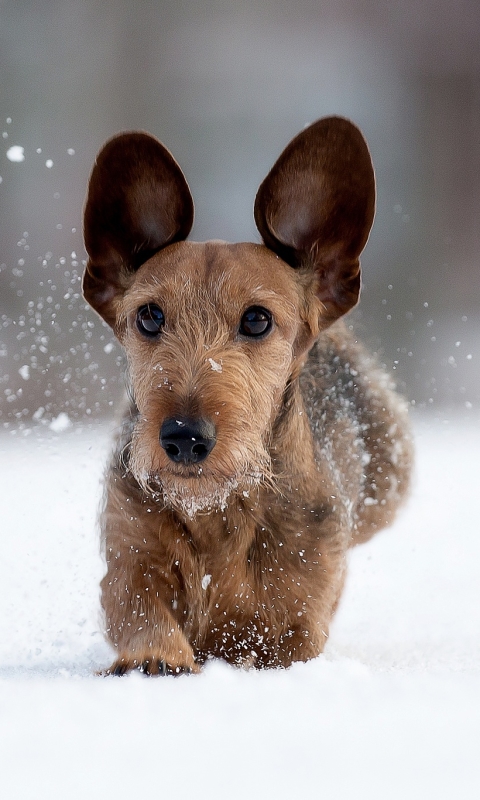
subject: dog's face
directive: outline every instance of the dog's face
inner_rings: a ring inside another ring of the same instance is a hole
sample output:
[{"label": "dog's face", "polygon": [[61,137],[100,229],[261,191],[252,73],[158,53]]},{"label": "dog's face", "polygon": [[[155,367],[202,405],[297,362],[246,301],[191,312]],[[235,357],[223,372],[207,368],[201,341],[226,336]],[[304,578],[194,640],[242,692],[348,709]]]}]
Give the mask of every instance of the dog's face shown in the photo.
[{"label": "dog's face", "polygon": [[259,189],[255,207],[256,222],[266,245],[185,242],[193,220],[193,204],[185,179],[170,154],[154,139],[144,134],[125,134],[110,141],[100,153],[91,177],[85,213],[85,241],[90,258],[83,281],[86,298],[114,329],[127,354],[132,387],[139,414],[128,464],[138,482],[147,490],[161,494],[167,503],[190,515],[224,505],[232,491],[248,493],[251,485],[270,477],[270,451],[273,428],[288,382],[295,378],[318,333],[357,302],[360,283],[359,256],[368,236],[374,213],[374,180],[369,153],[359,131],[344,119],[321,120],[292,141]]},{"label": "dog's face", "polygon": [[301,341],[303,352],[306,325],[298,314],[305,304],[293,270],[262,245],[235,244],[213,243],[177,243],[161,251],[139,269],[120,306],[117,331],[127,353],[131,381],[140,415],[132,447],[130,466],[139,482],[161,490],[168,501],[190,513],[224,503],[232,490],[247,492],[252,484],[269,474],[269,439],[272,426],[295,362],[296,345]]}]

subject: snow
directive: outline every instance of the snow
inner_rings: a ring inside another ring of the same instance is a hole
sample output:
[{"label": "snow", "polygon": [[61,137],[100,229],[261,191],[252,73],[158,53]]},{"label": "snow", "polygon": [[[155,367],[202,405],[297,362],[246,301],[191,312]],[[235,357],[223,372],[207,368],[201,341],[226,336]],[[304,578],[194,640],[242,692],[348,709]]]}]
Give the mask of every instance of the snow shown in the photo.
[{"label": "snow", "polygon": [[7,150],[6,155],[8,159],[12,162],[19,163],[25,161],[24,148],[18,145],[13,145]]},{"label": "snow", "polygon": [[222,371],[222,366],[212,358],[208,358],[212,370],[221,373]]},{"label": "snow", "polygon": [[53,431],[41,426],[26,438],[20,431],[1,438],[0,482],[4,498],[0,571],[0,783],[3,797],[15,800],[129,798],[144,794],[185,798],[273,798],[367,798],[375,800],[477,799],[480,795],[480,618],[479,585],[480,541],[476,504],[479,490],[480,419],[472,411],[461,418],[416,418],[417,474],[411,500],[394,527],[352,552],[346,589],[324,656],[286,671],[240,672],[219,662],[210,663],[200,676],[147,678],[135,673],[123,678],[99,678],[93,672],[109,663],[110,652],[102,637],[98,606],[98,583],[102,574],[95,523],[102,473],[111,434],[107,427]]},{"label": "snow", "polygon": [[72,424],[71,420],[65,412],[60,412],[57,417],[52,420],[49,426],[50,430],[56,433],[60,433],[68,429]]},{"label": "snow", "polygon": [[211,582],[211,578],[212,578],[211,574],[205,574],[202,579],[201,583],[202,587],[202,589],[206,591]]}]

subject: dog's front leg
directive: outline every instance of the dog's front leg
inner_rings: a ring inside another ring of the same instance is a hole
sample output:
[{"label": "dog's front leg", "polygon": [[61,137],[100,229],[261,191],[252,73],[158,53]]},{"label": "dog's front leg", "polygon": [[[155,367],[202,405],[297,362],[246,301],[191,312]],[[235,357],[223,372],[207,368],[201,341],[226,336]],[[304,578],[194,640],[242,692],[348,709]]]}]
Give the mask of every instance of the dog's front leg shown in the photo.
[{"label": "dog's front leg", "polygon": [[335,612],[344,584],[346,565],[346,553],[349,539],[348,524],[341,508],[334,511],[326,500],[312,507],[305,503],[280,509],[278,520],[272,515],[268,531],[265,527],[251,548],[251,574],[254,591],[253,595],[261,600],[258,614],[263,626],[263,640],[261,648],[254,647],[257,667],[287,667],[298,661],[307,661],[318,656],[323,650],[328,639],[330,623]]},{"label": "dog's front leg", "polygon": [[161,575],[140,557],[137,561],[131,552],[116,551],[110,561],[107,573],[101,583],[102,603],[105,613],[108,638],[117,651],[117,657],[105,674],[121,675],[133,669],[138,669],[147,674],[178,674],[182,672],[199,672],[199,667],[195,662],[192,648],[168,606],[168,599],[172,594],[172,586],[168,582],[166,574]]}]

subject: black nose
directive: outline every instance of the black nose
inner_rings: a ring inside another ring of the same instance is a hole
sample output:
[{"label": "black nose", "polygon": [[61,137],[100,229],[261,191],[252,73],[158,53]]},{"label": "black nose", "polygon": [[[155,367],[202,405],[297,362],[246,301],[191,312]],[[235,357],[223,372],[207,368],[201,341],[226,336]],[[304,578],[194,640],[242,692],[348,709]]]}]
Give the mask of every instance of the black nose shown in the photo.
[{"label": "black nose", "polygon": [[192,463],[202,462],[209,454],[215,445],[216,441],[215,426],[207,419],[190,419],[182,417],[172,417],[163,422],[160,433],[160,443],[170,459],[175,462]]}]

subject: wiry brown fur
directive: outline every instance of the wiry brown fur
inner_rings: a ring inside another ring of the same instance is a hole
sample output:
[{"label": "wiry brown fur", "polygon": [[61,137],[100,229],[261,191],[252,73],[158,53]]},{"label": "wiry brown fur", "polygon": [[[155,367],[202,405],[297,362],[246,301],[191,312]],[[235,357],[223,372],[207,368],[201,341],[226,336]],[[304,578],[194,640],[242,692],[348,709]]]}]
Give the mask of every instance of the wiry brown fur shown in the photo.
[{"label": "wiry brown fur", "polygon": [[[321,653],[344,583],[347,548],[368,538],[392,520],[409,484],[411,445],[405,404],[341,320],[336,321],[358,297],[358,256],[365,243],[373,215],[370,187],[364,205],[359,201],[351,207],[352,226],[344,224],[333,245],[327,224],[322,229],[327,249],[312,240],[301,246],[298,238],[306,236],[305,213],[297,213],[300,231],[291,235],[294,257],[289,262],[286,241],[291,232],[277,189],[286,185],[282,171],[260,189],[256,210],[257,223],[268,245],[184,242],[162,237],[163,222],[153,234],[151,219],[145,226],[150,237],[143,265],[130,265],[109,232],[89,235],[88,221],[106,202],[104,184],[93,171],[86,215],[86,242],[91,257],[84,282],[86,297],[113,327],[127,354],[132,396],[107,476],[102,526],[108,570],[101,584],[108,638],[117,652],[109,672],[119,674],[136,667],[151,674],[197,670],[208,657],[220,657],[231,663],[260,667],[285,666]],[[201,464],[173,463],[159,443],[159,431],[165,419],[177,416],[212,419],[217,434],[214,448]],[[250,339],[238,333],[241,316],[251,306],[268,308],[275,323],[264,338]],[[146,339],[136,327],[136,310],[147,303],[157,303],[165,313],[165,329],[157,339]],[[306,150],[313,140],[317,153],[325,138],[324,128],[299,141]],[[181,209],[185,207],[185,188],[178,176]],[[142,191],[124,191],[137,202]],[[298,147],[295,153],[295,175],[300,171]],[[344,130],[345,121],[336,121],[335,132]],[[326,213],[317,199],[317,216]],[[359,173],[368,173],[366,160]]]}]

